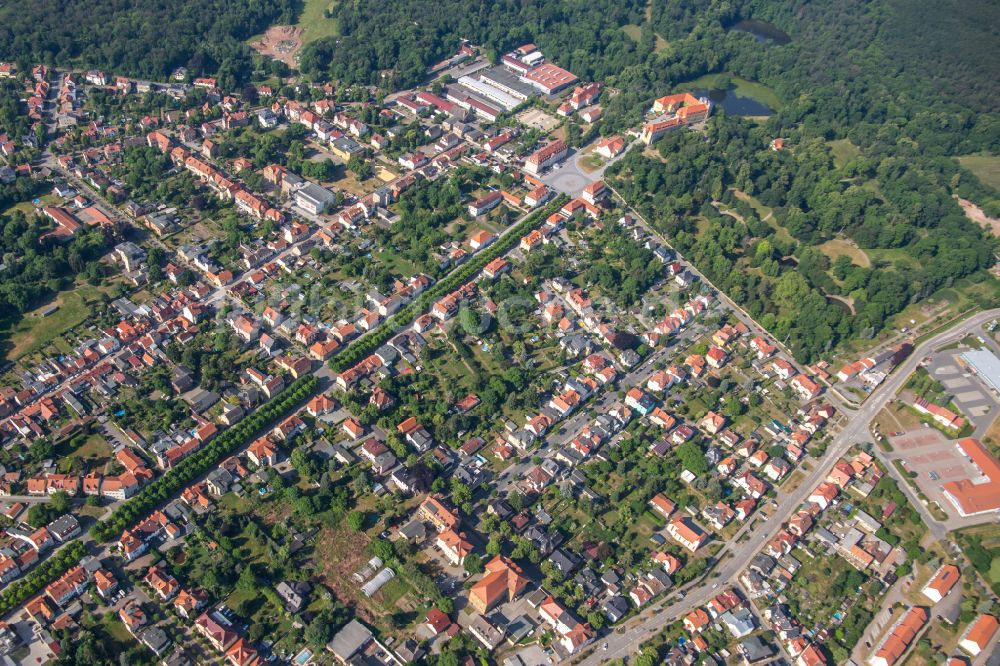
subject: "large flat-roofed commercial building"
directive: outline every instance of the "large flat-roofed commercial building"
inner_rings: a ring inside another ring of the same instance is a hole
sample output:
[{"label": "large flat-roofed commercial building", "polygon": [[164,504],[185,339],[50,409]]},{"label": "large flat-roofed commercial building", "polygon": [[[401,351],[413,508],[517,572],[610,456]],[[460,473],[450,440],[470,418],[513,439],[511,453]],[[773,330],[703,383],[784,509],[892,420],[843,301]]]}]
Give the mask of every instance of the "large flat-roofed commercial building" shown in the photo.
[{"label": "large flat-roofed commercial building", "polygon": [[945,496],[963,517],[992,512],[1000,511],[1000,462],[975,438],[965,438],[958,441],[956,445],[960,451],[974,466],[978,472],[978,477],[946,482],[942,486]]},{"label": "large flat-roofed commercial building", "polygon": [[511,96],[523,101],[537,95],[538,91],[531,84],[523,82],[509,70],[503,67],[495,67],[482,72],[479,76],[479,80],[506,93]]},{"label": "large flat-roofed commercial building", "polygon": [[570,72],[550,63],[540,65],[521,77],[522,81],[528,82],[543,93],[549,95],[556,93],[578,82],[578,78]]},{"label": "large flat-roofed commercial building", "polygon": [[309,183],[299,189],[294,193],[293,198],[296,206],[309,213],[316,215],[324,213],[329,207],[333,206],[336,200],[336,196],[333,192],[313,183]]},{"label": "large flat-roofed commercial building", "polygon": [[474,94],[472,90],[462,85],[455,84],[448,87],[446,95],[448,100],[454,102],[457,106],[471,111],[481,118],[483,118],[491,122],[496,121],[505,109],[495,102],[485,100],[482,96]]},{"label": "large flat-roofed commercial building", "polygon": [[523,100],[513,96],[502,90],[486,82],[478,80],[469,76],[463,76],[458,81],[461,86],[508,111],[518,106]]},{"label": "large flat-roofed commercial building", "polygon": [[961,358],[971,370],[977,374],[993,391],[1000,394],[1000,359],[991,351],[987,349],[979,349],[961,353]]}]

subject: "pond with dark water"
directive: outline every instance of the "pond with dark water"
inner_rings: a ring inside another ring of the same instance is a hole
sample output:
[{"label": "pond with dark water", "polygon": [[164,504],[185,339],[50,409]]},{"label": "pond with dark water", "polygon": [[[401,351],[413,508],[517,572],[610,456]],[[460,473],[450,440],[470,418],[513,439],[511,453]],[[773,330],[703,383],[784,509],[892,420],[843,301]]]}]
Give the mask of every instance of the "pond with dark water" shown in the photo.
[{"label": "pond with dark water", "polygon": [[735,89],[726,90],[718,89],[693,89],[693,94],[698,97],[708,97],[714,107],[723,109],[728,116],[770,116],[775,112],[765,104],[753,98],[738,95]]},{"label": "pond with dark water", "polygon": [[754,19],[744,19],[728,27],[726,30],[747,33],[755,37],[758,42],[776,45],[783,45],[791,42],[791,37],[773,25],[767,22]]}]

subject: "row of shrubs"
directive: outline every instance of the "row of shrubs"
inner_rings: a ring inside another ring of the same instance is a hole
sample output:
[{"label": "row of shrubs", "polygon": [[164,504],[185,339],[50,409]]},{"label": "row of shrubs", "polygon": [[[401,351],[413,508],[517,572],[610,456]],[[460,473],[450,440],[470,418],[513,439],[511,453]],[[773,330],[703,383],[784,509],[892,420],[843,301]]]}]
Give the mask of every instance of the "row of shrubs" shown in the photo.
[{"label": "row of shrubs", "polygon": [[295,381],[276,397],[253,412],[233,427],[229,428],[203,448],[189,456],[116,509],[110,517],[95,524],[91,529],[91,534],[98,542],[106,542],[115,538],[193,481],[208,471],[249,439],[288,414],[317,390],[319,381],[314,375],[308,375]]},{"label": "row of shrubs", "polygon": [[400,326],[407,325],[421,314],[429,310],[433,303],[469,281],[491,261],[502,255],[518,243],[520,239],[568,201],[567,195],[559,195],[556,199],[528,216],[489,247],[474,256],[460,268],[435,284],[410,304],[391,317],[374,331],[357,340],[330,360],[331,367],[338,372],[343,372],[369,355],[398,332]]}]

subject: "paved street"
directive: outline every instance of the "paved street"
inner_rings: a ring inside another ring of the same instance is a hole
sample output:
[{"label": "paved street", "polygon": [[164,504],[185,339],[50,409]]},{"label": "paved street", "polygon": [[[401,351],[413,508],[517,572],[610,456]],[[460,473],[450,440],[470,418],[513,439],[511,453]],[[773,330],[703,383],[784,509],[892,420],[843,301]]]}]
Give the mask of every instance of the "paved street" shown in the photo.
[{"label": "paved street", "polygon": [[[731,555],[710,578],[718,583],[695,585],[683,600],[676,602],[676,593],[660,604],[655,604],[638,615],[639,621],[632,620],[624,633],[613,633],[602,639],[608,643],[608,650],[595,649],[576,664],[600,664],[612,659],[626,657],[637,651],[643,642],[672,621],[703,605],[717,593],[717,589],[734,582],[747,561],[770,540],[819,483],[824,480],[833,466],[854,443],[870,440],[869,426],[873,418],[896,393],[916,367],[919,361],[935,347],[957,341],[982,324],[1000,315],[1000,308],[980,313],[925,342],[886,380],[850,418],[848,424],[831,442],[823,458],[815,462],[813,468],[794,492],[786,496],[768,522],[747,525],[720,551],[719,556]],[[932,518],[927,522],[936,538],[943,536],[947,528]],[[924,516],[926,509],[917,502],[917,507]],[[749,535],[745,541],[740,542],[740,537]]]},{"label": "paved street", "polygon": [[603,163],[596,169],[588,171],[584,167],[582,162],[590,153],[585,153],[586,147],[574,150],[567,159],[541,176],[540,180],[557,192],[565,193],[573,197],[579,196],[588,184],[602,178],[607,168],[622,158],[633,144],[629,144],[618,156],[609,160],[601,159]]},{"label": "paved street", "polygon": [[[778,490],[770,517],[759,512],[726,541],[712,560],[714,569],[701,579],[678,589],[605,636],[575,661],[580,664],[596,664],[634,655],[642,644],[666,625],[705,603],[727,586],[734,585],[748,560],[771,540],[820,482],[826,478],[835,463],[855,444],[871,440],[870,423],[897,392],[920,362],[936,347],[953,343],[971,334],[977,336],[982,325],[1000,315],[1000,308],[977,314],[920,345],[908,359],[856,409],[848,409],[835,393],[829,392],[821,399],[832,404],[840,411],[841,429],[830,428],[832,439],[821,459],[807,459],[809,467],[799,467],[804,478],[789,492]],[[619,390],[642,385],[650,373],[676,352],[676,340],[674,345],[657,347],[642,363],[627,371],[618,383],[601,386],[571,416],[561,421],[533,456],[551,458],[599,414],[606,412],[619,397]],[[975,379],[968,378],[944,356],[931,370],[954,395],[956,401],[976,424],[977,434],[984,430],[993,415]],[[592,171],[585,168],[585,152],[576,151],[560,165],[542,175],[541,180],[558,192],[578,197],[587,185],[603,177],[604,171],[620,157],[606,161]],[[938,521],[920,501],[896,467],[888,463],[888,470],[929,527],[931,539],[944,539],[948,531],[965,525],[970,521]],[[129,223],[120,209],[59,165],[54,155],[47,149],[42,158],[43,164],[98,204],[110,217]],[[503,496],[536,464],[526,457],[512,464],[497,477],[493,491]],[[718,289],[692,265],[689,269],[717,295],[718,302],[755,332],[764,330],[747,312]],[[230,295],[227,286],[213,288],[204,300],[207,305],[222,305]],[[88,533],[80,538],[90,554],[108,555],[109,545],[96,543]],[[335,373],[325,364],[320,364],[313,373],[321,379],[321,390],[327,390]],[[638,226],[668,247],[669,241],[636,212]],[[288,257],[311,240],[312,233],[278,253],[273,259]],[[13,496],[0,499],[28,503],[49,501],[48,497]],[[110,439],[125,444],[115,425],[104,426]],[[901,596],[901,582],[884,601],[884,609]],[[452,71],[457,76],[484,64],[479,60]],[[876,449],[875,454],[885,462],[895,456]],[[689,342],[694,325],[678,339]],[[868,639],[872,641],[880,628],[873,626]],[[516,223],[500,232],[500,236],[510,234]],[[150,243],[164,248],[162,240],[150,239]],[[49,96],[58,96],[58,84]],[[252,437],[238,449],[244,451]],[[241,281],[248,271],[234,277]],[[319,224],[324,218],[309,217]],[[518,223],[532,213],[519,216]],[[778,340],[785,356],[791,358]],[[957,603],[958,595],[947,603]],[[883,624],[889,618],[879,615]],[[63,389],[64,384],[48,393]]]},{"label": "paved street", "polygon": [[[532,452],[533,455],[548,459],[579,434],[582,429],[593,421],[593,416],[588,413],[605,414],[618,399],[616,392],[607,390],[610,385],[600,387],[590,398],[588,402],[582,405],[568,418],[558,423],[557,430],[546,437],[540,448]],[[614,386],[629,387],[635,385],[643,385],[655,368],[673,352],[673,347],[661,347],[648,356],[645,360],[627,373]],[[536,465],[528,459],[510,466],[496,478],[495,488],[499,496],[504,496],[511,487]]]},{"label": "paved street", "polygon": [[[828,392],[823,398],[834,404],[849,420],[843,430],[834,437],[823,458],[815,463],[813,468],[792,493],[778,495],[778,508],[765,523],[759,518],[752,520],[727,542],[715,558],[722,563],[708,577],[677,590],[665,600],[648,608],[624,626],[598,640],[594,644],[607,643],[607,650],[595,646],[577,664],[597,664],[631,655],[649,638],[664,626],[710,600],[725,585],[733,583],[747,561],[768,542],[820,482],[824,480],[833,466],[853,444],[870,440],[869,426],[873,419],[896,394],[923,357],[935,347],[956,342],[999,315],[1000,310],[991,310],[976,315],[920,345],[886,382],[877,389],[859,409],[849,411],[834,393]],[[579,165],[580,153],[575,153],[562,168],[550,172],[542,179],[553,188],[572,195],[578,194],[588,183],[601,177],[604,171],[585,173]],[[927,523],[934,538],[941,538],[954,526],[936,521],[892,464],[887,464],[890,473]],[[733,310],[741,321],[757,330],[763,330],[753,318],[722,292],[716,289],[719,298]],[[632,209],[641,227],[669,247],[668,240]],[[692,265],[691,269],[705,284],[715,287]],[[526,469],[514,470],[512,476],[516,480]],[[682,600],[672,602],[681,591],[688,595]],[[572,419],[566,425],[566,432],[576,432],[569,428]],[[631,385],[627,377],[621,385]]]}]

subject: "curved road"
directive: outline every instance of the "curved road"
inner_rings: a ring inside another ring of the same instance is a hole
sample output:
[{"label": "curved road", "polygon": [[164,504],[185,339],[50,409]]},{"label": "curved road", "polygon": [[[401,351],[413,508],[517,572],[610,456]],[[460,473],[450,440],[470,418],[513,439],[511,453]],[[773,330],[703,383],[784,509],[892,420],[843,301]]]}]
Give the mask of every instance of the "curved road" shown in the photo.
[{"label": "curved road", "polygon": [[[835,436],[824,455],[794,491],[785,497],[767,522],[751,522],[726,544],[718,556],[731,555],[709,578],[694,586],[684,600],[676,601],[676,593],[663,603],[651,606],[627,623],[628,629],[623,633],[613,632],[595,642],[608,644],[606,651],[598,647],[576,664],[596,665],[617,658],[625,658],[638,651],[642,643],[671,622],[708,602],[722,588],[734,582],[746,564],[780,529],[830,471],[834,465],[854,443],[870,440],[869,425],[876,415],[895,395],[918,364],[933,348],[960,340],[973,330],[1000,316],[1000,309],[992,309],[975,315],[919,345],[883,384],[874,391],[857,411],[850,414],[847,426]],[[936,532],[941,527],[934,521],[928,525]],[[750,537],[741,543],[737,540],[748,533]],[[718,584],[708,585],[713,579]]]}]

